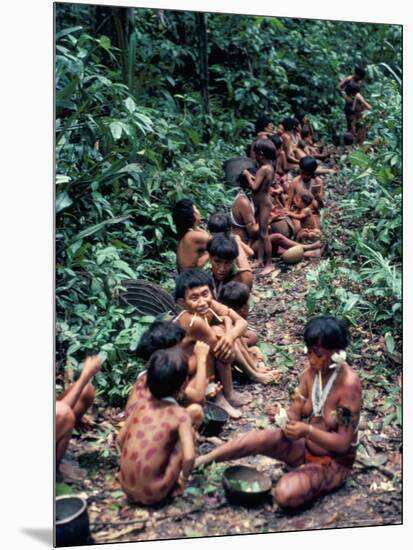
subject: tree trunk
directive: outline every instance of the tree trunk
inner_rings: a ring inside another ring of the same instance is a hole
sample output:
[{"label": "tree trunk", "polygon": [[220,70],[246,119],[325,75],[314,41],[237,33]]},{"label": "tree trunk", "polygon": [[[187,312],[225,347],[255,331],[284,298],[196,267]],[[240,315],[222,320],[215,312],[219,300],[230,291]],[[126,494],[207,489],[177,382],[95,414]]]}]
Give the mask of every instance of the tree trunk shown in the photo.
[{"label": "tree trunk", "polygon": [[208,143],[211,136],[210,119],[209,92],[208,88],[209,84],[208,61],[208,50],[207,33],[206,14],[197,12],[196,16],[198,36],[199,74],[200,78],[200,84],[202,100],[203,114],[203,138],[206,143]]}]

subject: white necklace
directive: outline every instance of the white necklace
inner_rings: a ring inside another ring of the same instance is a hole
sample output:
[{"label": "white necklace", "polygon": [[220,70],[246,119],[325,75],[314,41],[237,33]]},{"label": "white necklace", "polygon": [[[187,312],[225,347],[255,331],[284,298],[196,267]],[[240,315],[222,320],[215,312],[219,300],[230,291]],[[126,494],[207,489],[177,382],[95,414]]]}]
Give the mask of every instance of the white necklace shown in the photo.
[{"label": "white necklace", "polygon": [[341,370],[341,367],[335,369],[324,388],[322,388],[322,382],[321,371],[318,371],[315,376],[313,382],[311,396],[313,408],[313,414],[317,417],[322,415],[325,403],[328,396],[337,377]]}]

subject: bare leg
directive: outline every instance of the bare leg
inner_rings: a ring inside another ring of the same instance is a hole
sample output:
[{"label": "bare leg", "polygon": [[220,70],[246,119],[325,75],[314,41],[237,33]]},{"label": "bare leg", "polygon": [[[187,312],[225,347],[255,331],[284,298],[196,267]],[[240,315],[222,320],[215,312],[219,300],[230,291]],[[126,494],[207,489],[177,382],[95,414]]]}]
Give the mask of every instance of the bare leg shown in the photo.
[{"label": "bare leg", "polygon": [[258,216],[259,230],[259,237],[262,242],[261,250],[262,250],[265,256],[265,263],[264,268],[259,275],[266,275],[273,271],[274,267],[272,263],[272,246],[269,234],[269,222],[271,211],[271,204],[266,204],[261,206]]},{"label": "bare leg", "polygon": [[273,381],[273,375],[270,373],[259,373],[256,369],[256,360],[255,362],[242,342],[236,341],[234,346],[236,354],[235,359],[236,362],[247,375],[253,381],[265,384],[269,383]]},{"label": "bare leg", "polygon": [[303,463],[304,459],[305,443],[304,439],[295,440],[295,441],[286,438],[281,429],[254,430],[240,436],[216,448],[210,452],[197,458],[196,465],[207,464],[213,461],[219,462],[241,458],[247,456],[264,455],[279,460],[283,461],[292,466],[297,466]]},{"label": "bare leg", "polygon": [[60,464],[69,443],[72,432],[74,428],[76,419],[72,409],[66,404],[59,401],[56,404],[56,467]]},{"label": "bare leg", "polygon": [[241,406],[246,404],[251,400],[247,397],[242,395],[234,390],[233,386],[231,364],[226,364],[220,361],[216,361],[216,367],[223,389],[223,395],[229,403],[235,407]]},{"label": "bare leg", "polygon": [[294,508],[311,501],[322,495],[335,489],[341,485],[352,471],[347,468],[334,462],[332,465],[304,464],[292,472],[286,474],[281,477],[276,486],[274,492],[274,499],[280,507],[289,508]]},{"label": "bare leg", "polygon": [[[293,247],[293,246],[297,246],[298,242],[289,239],[280,233],[271,233],[270,238],[271,244],[281,248],[282,246],[283,252]],[[312,250],[322,247],[322,242],[318,241],[310,244],[302,244],[304,250]]]}]

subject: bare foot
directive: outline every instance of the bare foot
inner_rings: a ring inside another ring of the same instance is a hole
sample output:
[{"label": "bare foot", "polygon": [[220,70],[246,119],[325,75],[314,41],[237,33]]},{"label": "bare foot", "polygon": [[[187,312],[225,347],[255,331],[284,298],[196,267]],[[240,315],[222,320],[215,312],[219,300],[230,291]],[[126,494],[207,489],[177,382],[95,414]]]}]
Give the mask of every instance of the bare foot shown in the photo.
[{"label": "bare foot", "polygon": [[272,372],[262,373],[258,372],[252,376],[251,377],[252,380],[256,382],[264,384],[268,384],[274,381],[273,372],[271,371]]},{"label": "bare foot", "polygon": [[275,269],[273,265],[271,264],[269,264],[264,267],[260,273],[259,276],[265,276],[272,272]]},{"label": "bare foot", "polygon": [[307,251],[318,249],[322,247],[323,244],[320,240],[310,244],[302,244],[304,250]]},{"label": "bare foot", "polygon": [[221,392],[217,397],[215,401],[217,405],[218,405],[227,412],[230,417],[236,419],[241,418],[242,414],[240,410],[233,408]]},{"label": "bare foot", "polygon": [[227,399],[231,405],[236,406],[234,407],[242,406],[247,404],[251,401],[251,397],[242,394],[233,390],[230,395]]}]

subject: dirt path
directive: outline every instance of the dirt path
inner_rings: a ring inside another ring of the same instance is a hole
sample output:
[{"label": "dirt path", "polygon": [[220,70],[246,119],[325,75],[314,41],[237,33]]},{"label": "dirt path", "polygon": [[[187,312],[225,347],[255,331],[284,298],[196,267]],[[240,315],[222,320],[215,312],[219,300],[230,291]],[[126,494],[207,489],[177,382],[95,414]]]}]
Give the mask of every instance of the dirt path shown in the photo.
[{"label": "dirt path", "polygon": [[[118,453],[114,442],[116,417],[120,410],[99,408],[94,411],[94,429],[72,439],[69,452],[85,470],[78,481],[71,483],[73,492],[87,495],[93,536],[97,542],[134,541],[248,533],[274,532],[358,526],[401,524],[401,432],[390,425],[383,428],[383,413],[378,405],[384,403],[383,383],[377,384],[371,373],[373,362],[366,359],[372,351],[380,349],[380,344],[371,333],[362,340],[362,352],[351,363],[363,379],[364,395],[363,417],[361,424],[362,443],[351,478],[336,492],[318,500],[309,507],[292,513],[286,513],[270,502],[252,510],[227,504],[221,481],[221,473],[230,463],[209,466],[201,471],[195,470],[185,496],[172,498],[160,506],[149,508],[128,505],[117,481]],[[264,386],[239,380],[235,382],[236,388],[253,396],[251,403],[243,408],[243,416],[240,420],[228,422],[220,435],[223,441],[247,430],[271,426],[264,410],[268,403],[280,402],[285,407],[288,403],[288,388],[290,384],[296,385],[297,378],[304,361],[301,336],[305,320],[306,272],[314,267],[314,260],[279,272],[277,277],[268,277],[255,286],[250,320],[258,329],[269,364],[282,369],[283,375],[279,385]],[[242,459],[236,462],[253,465],[269,474],[274,483],[285,470],[283,464],[268,458],[259,456]],[[211,442],[203,441],[198,452],[203,453],[212,448]],[[400,380],[395,376],[394,380],[383,382],[397,384]]]}]

